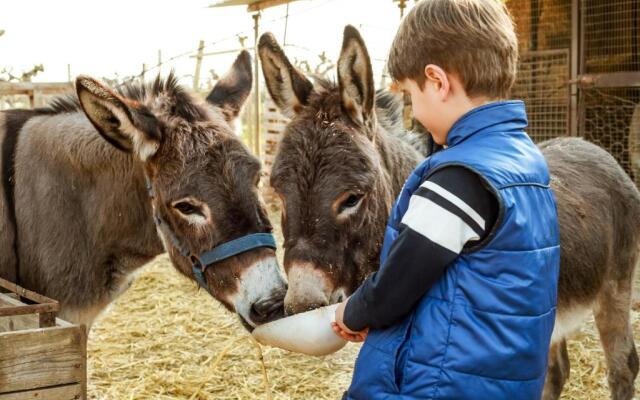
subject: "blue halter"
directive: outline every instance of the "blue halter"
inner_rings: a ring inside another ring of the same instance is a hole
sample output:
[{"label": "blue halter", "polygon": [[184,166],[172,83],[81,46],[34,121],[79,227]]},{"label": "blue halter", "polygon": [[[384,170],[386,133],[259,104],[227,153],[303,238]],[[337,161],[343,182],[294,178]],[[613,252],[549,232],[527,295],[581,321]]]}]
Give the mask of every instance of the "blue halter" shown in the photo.
[{"label": "blue halter", "polygon": [[[213,248],[198,255],[193,254],[187,247],[182,244],[170,227],[161,217],[155,208],[152,203],[155,224],[165,237],[167,237],[183,257],[187,257],[192,262],[192,270],[195,279],[201,287],[211,293],[205,278],[204,273],[208,267],[237,255],[259,248],[267,248],[276,249],[276,244],[274,236],[270,233],[257,233],[249,234],[221,244]],[[155,195],[149,178],[145,176],[147,190],[151,199],[154,199]]]}]

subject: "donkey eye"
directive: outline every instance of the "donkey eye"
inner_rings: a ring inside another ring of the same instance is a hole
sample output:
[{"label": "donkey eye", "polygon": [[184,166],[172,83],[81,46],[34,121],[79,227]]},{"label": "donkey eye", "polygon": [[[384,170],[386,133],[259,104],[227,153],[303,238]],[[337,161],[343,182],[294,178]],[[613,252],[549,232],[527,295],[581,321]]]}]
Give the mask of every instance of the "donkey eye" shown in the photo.
[{"label": "donkey eye", "polygon": [[202,213],[201,209],[197,206],[188,202],[184,201],[181,201],[177,203],[172,206],[181,213],[185,215],[189,215],[198,214],[202,215]]},{"label": "donkey eye", "polygon": [[341,204],[340,208],[340,212],[341,212],[347,209],[356,207],[359,204],[363,197],[363,195],[359,194],[352,194]]}]

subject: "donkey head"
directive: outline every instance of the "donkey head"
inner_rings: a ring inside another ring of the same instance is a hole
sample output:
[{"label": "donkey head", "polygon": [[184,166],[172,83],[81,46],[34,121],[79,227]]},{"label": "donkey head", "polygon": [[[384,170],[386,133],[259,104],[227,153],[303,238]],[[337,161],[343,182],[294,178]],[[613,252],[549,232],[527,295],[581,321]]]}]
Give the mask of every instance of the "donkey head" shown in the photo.
[{"label": "donkey head", "polygon": [[[151,201],[158,225],[159,235],[176,268],[186,276],[195,279],[191,258],[224,243],[249,234],[271,232],[271,227],[258,191],[261,164],[235,136],[232,126],[251,90],[252,80],[250,55],[244,51],[237,59],[229,73],[219,81],[207,98],[207,102],[198,101],[181,88],[172,73],[167,80],[158,79],[151,85],[128,85],[115,92],[92,78],[78,77],[76,84],[78,98],[83,110],[102,137],[117,148],[130,154],[148,179],[153,196]],[[230,310],[238,313],[248,329],[281,316],[286,284],[280,273],[274,250],[259,248],[232,257],[206,268],[203,278],[209,291]],[[138,188],[144,187],[144,179],[141,173]],[[149,202],[145,197],[140,202]]]},{"label": "donkey head", "polygon": [[282,223],[285,240],[285,269],[290,285],[285,300],[285,312],[295,313],[336,302],[351,294],[368,274],[377,268],[381,237],[392,196],[388,182],[389,178],[384,172],[375,107],[375,92],[370,58],[359,32],[351,26],[346,26],[341,55],[338,62],[338,84],[317,80],[315,85],[291,64],[271,34],[263,35],[258,46],[267,87],[275,103],[291,119],[279,148],[272,172],[271,183],[283,201]]}]

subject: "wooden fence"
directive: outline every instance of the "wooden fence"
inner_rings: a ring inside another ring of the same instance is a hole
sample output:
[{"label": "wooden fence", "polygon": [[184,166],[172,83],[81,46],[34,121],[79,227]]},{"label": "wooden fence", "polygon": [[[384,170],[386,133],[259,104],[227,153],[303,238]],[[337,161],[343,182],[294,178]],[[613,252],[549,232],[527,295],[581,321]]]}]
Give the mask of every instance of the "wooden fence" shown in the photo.
[{"label": "wooden fence", "polygon": [[73,84],[66,82],[50,82],[44,83],[22,82],[0,82],[0,97],[5,96],[24,96],[28,97],[30,107],[40,107],[46,104],[47,97],[67,92],[73,89]]},{"label": "wooden fence", "polygon": [[288,119],[281,114],[272,99],[267,96],[263,103],[263,114],[261,119],[262,123],[262,135],[264,138],[264,145],[262,153],[262,159],[264,168],[263,185],[263,195],[266,202],[272,210],[279,208],[280,202],[279,198],[269,184],[269,179],[279,144],[282,138]]}]

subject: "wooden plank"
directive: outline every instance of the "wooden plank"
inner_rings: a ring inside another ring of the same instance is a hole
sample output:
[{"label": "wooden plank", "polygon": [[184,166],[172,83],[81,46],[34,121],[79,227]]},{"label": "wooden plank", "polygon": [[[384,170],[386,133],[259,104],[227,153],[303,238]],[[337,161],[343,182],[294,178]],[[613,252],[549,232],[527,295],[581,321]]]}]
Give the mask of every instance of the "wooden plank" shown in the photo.
[{"label": "wooden plank", "polygon": [[40,83],[28,82],[0,82],[0,95],[32,95],[35,90],[40,91],[44,94],[64,93],[72,90],[73,88],[72,84],[65,82]]},{"label": "wooden plank", "polygon": [[66,385],[32,390],[9,393],[4,394],[0,394],[0,400],[36,400],[34,399],[43,400],[77,400],[85,398],[80,384],[72,384],[70,385]]},{"label": "wooden plank", "polygon": [[261,0],[248,5],[248,12],[253,12],[260,11],[264,9],[292,2],[296,0]]},{"label": "wooden plank", "polygon": [[44,304],[22,305],[19,306],[5,307],[0,308],[0,317],[5,316],[10,316],[31,314],[48,313],[55,313],[59,308],[58,304],[54,303],[48,303]]},{"label": "wooden plank", "polygon": [[0,307],[15,306],[23,305],[24,303],[20,302],[17,297],[16,298],[14,294],[6,293],[0,293]]},{"label": "wooden plank", "polygon": [[[4,332],[38,328],[38,314],[30,314],[28,315],[8,316],[0,317],[0,332]],[[22,305],[24,304],[9,294],[4,293],[0,293],[0,308],[5,307],[10,307]]]},{"label": "wooden plank", "polygon": [[37,303],[53,303],[57,304],[57,301],[17,285],[14,283],[4,279],[0,277],[0,286],[11,291],[12,292],[17,294],[22,297],[26,298]]},{"label": "wooden plank", "polygon": [[20,316],[10,316],[0,317],[0,333],[4,332],[19,331],[24,330],[35,329],[39,327],[38,315],[24,315]]},{"label": "wooden plank", "polygon": [[[42,327],[40,325],[39,316],[35,313],[30,315],[24,315],[0,317],[0,332],[31,329]],[[12,294],[0,293],[0,309],[4,306],[17,306],[25,304],[21,302]],[[76,326],[58,318],[55,318],[55,324],[50,326],[71,327]]]},{"label": "wooden plank", "polygon": [[35,329],[22,331],[0,333],[0,391],[4,393],[53,386],[86,382],[86,357],[84,328],[78,326]]}]

